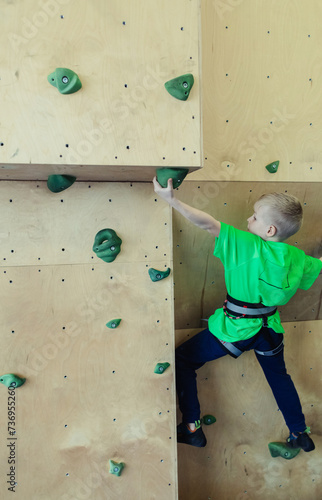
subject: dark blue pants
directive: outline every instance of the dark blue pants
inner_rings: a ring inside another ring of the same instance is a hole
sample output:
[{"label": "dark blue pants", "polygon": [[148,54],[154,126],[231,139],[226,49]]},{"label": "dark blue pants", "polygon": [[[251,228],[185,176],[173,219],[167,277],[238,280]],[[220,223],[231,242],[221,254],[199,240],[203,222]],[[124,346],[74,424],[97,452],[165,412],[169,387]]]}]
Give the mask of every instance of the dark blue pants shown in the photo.
[{"label": "dark blue pants", "polygon": [[[228,353],[214,337],[209,330],[206,329],[184,343],[176,349],[176,381],[178,398],[183,422],[190,423],[200,420],[200,407],[197,394],[196,370],[208,362],[224,356]],[[283,348],[279,354],[272,356],[266,356],[255,353],[270,386],[279,408],[291,433],[296,432],[303,432],[306,428],[305,420],[298,394],[291,378],[287,373],[284,360]],[[263,328],[256,338],[255,344],[252,339],[233,343],[243,351],[255,349],[261,351],[269,351],[280,344],[283,338],[283,334],[278,334],[270,329],[266,329],[266,336]],[[270,342],[267,337],[267,331],[269,332]]]}]

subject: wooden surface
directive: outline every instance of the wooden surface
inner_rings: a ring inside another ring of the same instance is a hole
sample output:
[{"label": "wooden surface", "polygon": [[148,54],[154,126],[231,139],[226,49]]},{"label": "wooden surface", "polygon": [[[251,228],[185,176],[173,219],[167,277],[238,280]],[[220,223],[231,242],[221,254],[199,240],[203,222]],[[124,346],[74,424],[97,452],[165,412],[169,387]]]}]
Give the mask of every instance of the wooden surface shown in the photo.
[{"label": "wooden surface", "polygon": [[[204,149],[205,163],[203,171],[193,173],[192,180],[227,180],[227,175],[232,180],[275,182],[280,181],[307,182],[322,182],[322,144],[320,139],[322,122],[320,103],[322,98],[321,75],[321,53],[322,33],[320,27],[322,5],[319,0],[311,0],[305,3],[301,0],[286,1],[228,0],[203,0],[202,5],[202,50],[204,129]],[[275,174],[266,172],[265,165],[280,159],[279,171]]]},{"label": "wooden surface", "polygon": [[[232,182],[184,182],[175,195],[179,199],[210,214],[218,220],[230,224],[239,229],[247,230],[247,218],[252,215],[254,203],[262,194],[272,192],[287,192],[298,197],[302,203],[304,211],[304,222],[300,231],[289,239],[288,243],[302,249],[309,255],[316,257],[322,257],[321,200],[319,183],[282,183]],[[174,262],[176,329],[202,327],[205,323],[200,319],[208,318],[217,308],[221,307],[226,297],[226,291],[224,279],[224,269],[219,259],[213,256],[214,246],[214,238],[206,232],[195,227],[174,210]],[[308,291],[299,290],[289,303],[279,309],[283,321],[296,321],[322,319],[321,302],[322,275]]]},{"label": "wooden surface", "polygon": [[[200,1],[170,0],[143,3],[137,0],[107,2],[103,0],[61,2],[57,0],[40,4],[35,0],[8,2],[1,0],[0,50],[2,109],[0,131],[0,164],[5,172],[1,172],[0,178],[5,179],[12,174],[14,179],[46,178],[39,166],[56,165],[56,172],[73,172],[69,165],[83,165],[83,179],[99,180],[142,180],[142,172],[146,172],[145,180],[151,180],[149,170],[141,167],[172,166],[201,167],[202,150],[201,131],[200,41]],[[62,95],[46,79],[57,67],[70,68],[78,74],[83,86],[76,94]],[[186,73],[192,73],[196,79],[188,100],[184,102],[173,98],[164,88],[164,82]],[[130,169],[124,177],[124,168],[137,166],[141,176],[136,179],[136,169]],[[106,166],[96,173],[90,166]],[[107,166],[114,166],[109,172]]]},{"label": "wooden surface", "polygon": [[[31,164],[27,166],[16,164],[5,164],[0,167],[0,180],[40,180],[47,181],[49,175],[70,175],[76,177],[78,181],[101,182],[99,181],[126,182],[132,181],[139,182],[151,182],[156,174],[156,166],[120,166],[98,165],[57,165]],[[198,169],[195,167],[187,167],[190,173]]]},{"label": "wooden surface", "polygon": [[[245,353],[236,360],[228,356],[207,364],[198,371],[198,388],[202,414],[213,414],[218,421],[210,426],[203,426],[208,442],[204,449],[195,448],[182,444],[178,446],[179,484],[179,499],[184,500],[216,499],[225,500],[290,500],[320,500],[322,488],[321,470],[322,462],[322,438],[320,384],[322,374],[319,353],[321,349],[321,333],[322,321],[307,322],[285,323],[285,354],[286,364],[299,393],[307,423],[311,428],[312,436],[317,449],[308,453],[301,451],[297,457],[291,460],[271,457],[267,444],[273,441],[284,441],[288,436],[288,430],[278,409],[274,398],[253,352]],[[199,330],[178,330],[177,335],[177,345],[186,340]]]},{"label": "wooden surface", "polygon": [[[189,166],[191,170],[205,164],[204,170],[190,174],[180,191],[179,198],[241,228],[261,193],[283,189],[297,195],[305,204],[305,225],[296,239],[289,240],[312,255],[321,256],[320,205],[321,160],[320,1],[308,2],[202,1],[203,78],[201,82],[200,60],[199,1],[132,2],[80,1],[40,3],[1,0],[0,47],[2,110],[0,129],[0,179],[46,179],[50,173],[73,173],[81,180],[151,181],[156,166]],[[16,497],[30,500],[132,498],[143,500],[176,498],[176,454],[174,421],[172,281],[175,277],[176,328],[200,327],[224,298],[223,270],[212,256],[213,242],[210,236],[174,215],[174,274],[157,288],[146,277],[147,266],[171,267],[171,217],[165,204],[156,201],[149,185],[78,183],[59,196],[48,192],[44,182],[1,182],[0,187],[1,213],[1,365],[4,373],[17,370],[27,377],[26,385],[16,391],[18,480]],[[265,380],[251,352],[236,361],[227,357],[201,369],[198,377],[203,413],[214,413],[219,422],[205,430],[210,444],[203,451],[179,446],[181,500],[220,499],[321,500],[320,360],[320,321],[287,324],[286,354],[289,370],[298,388],[318,450],[289,462],[269,457],[267,442],[286,438],[287,432]],[[281,311],[284,321],[320,319],[320,280],[307,292],[298,295]],[[126,243],[116,261],[108,266],[91,253],[95,233],[103,227],[114,227]],[[69,67],[78,73],[84,86],[80,92],[65,97],[47,83],[47,75],[59,66]],[[164,90],[164,82],[187,71],[195,74],[195,84],[187,103],[176,101]],[[0,496],[6,498],[7,452],[6,444],[7,390],[2,385],[0,421],[3,430]],[[108,474],[108,458],[127,463],[121,479]],[[150,368],[165,358],[173,364],[160,380]],[[112,317],[123,316],[119,331],[107,331],[104,324]],[[268,174],[264,165],[277,160],[281,162],[277,174]],[[193,332],[178,332],[178,343]],[[202,125],[204,129],[204,154],[202,150]],[[202,121],[201,88],[204,100]]]},{"label": "wooden surface", "polygon": [[[0,215],[2,232],[0,282],[1,314],[1,374],[14,373],[27,378],[26,384],[16,390],[16,498],[26,500],[134,499],[177,499],[175,420],[173,291],[173,277],[154,284],[148,276],[148,267],[163,269],[172,266],[172,242],[170,210],[156,200],[151,186],[112,183],[76,184],[58,196],[48,191],[45,183],[23,182],[1,182],[0,187],[1,210]],[[92,251],[95,233],[106,227],[112,227],[123,240],[121,252],[113,263],[103,263]],[[12,498],[12,493],[7,490],[6,475],[9,471],[7,442],[8,402],[7,387],[0,385],[0,421],[2,430],[0,495],[2,499]],[[127,464],[120,478],[109,474],[109,459]],[[156,363],[168,361],[171,365],[163,375],[153,374]],[[106,322],[117,317],[123,319],[117,330],[107,329]]]}]

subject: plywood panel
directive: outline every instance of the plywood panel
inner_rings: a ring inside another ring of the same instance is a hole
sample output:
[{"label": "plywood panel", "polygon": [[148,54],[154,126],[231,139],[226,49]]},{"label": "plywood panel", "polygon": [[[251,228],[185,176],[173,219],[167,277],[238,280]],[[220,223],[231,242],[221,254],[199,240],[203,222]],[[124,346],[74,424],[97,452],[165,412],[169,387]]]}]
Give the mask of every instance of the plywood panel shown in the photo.
[{"label": "plywood panel", "polygon": [[[322,458],[321,449],[322,441],[320,388],[321,376],[321,365],[318,358],[311,355],[321,349],[321,321],[285,323],[285,356],[287,366],[299,393],[307,422],[311,426],[312,436],[317,449],[309,453],[301,452],[297,457],[290,461],[279,458],[272,458],[267,446],[270,441],[284,441],[288,435],[288,431],[257,360],[252,352],[245,353],[236,360],[228,356],[207,364],[198,371],[198,388],[202,414],[214,414],[218,420],[215,424],[204,428],[208,443],[205,448],[199,449],[178,444],[179,474],[179,498],[183,500],[197,500],[201,498],[226,500],[259,499],[272,500],[276,498],[283,500],[320,499],[322,490],[321,473]],[[177,345],[197,332],[194,330],[177,331]]]},{"label": "plywood panel", "polygon": [[[47,180],[49,175],[53,175],[57,174],[64,175],[71,175],[77,178],[77,181],[102,181],[125,182],[131,181],[140,182],[151,182],[156,173],[156,168],[153,166],[124,166],[90,165],[62,165],[30,164],[27,168],[20,164],[0,164],[0,180]],[[197,167],[187,167],[190,172],[197,170]]]},{"label": "plywood panel", "polygon": [[[253,205],[262,194],[272,192],[287,192],[298,197],[302,203],[304,211],[304,223],[299,232],[287,241],[288,243],[303,249],[309,256],[322,257],[321,241],[322,235],[320,222],[321,208],[320,185],[315,183],[284,183],[230,182],[185,182],[175,194],[179,199],[210,214],[221,221],[243,230],[247,230],[247,219],[253,212]],[[223,267],[219,259],[213,257],[214,241],[212,236],[188,222],[181,215],[174,211],[174,237],[176,328],[182,328],[203,326],[202,318],[208,318],[216,308],[221,307],[226,295]],[[283,321],[322,319],[321,312],[321,275],[307,292],[299,290],[288,304],[279,309]]]},{"label": "plywood panel", "polygon": [[76,183],[63,193],[51,193],[44,182],[24,182],[4,181],[0,183],[1,223],[1,266],[75,264],[87,263],[95,265],[101,262],[92,250],[96,233],[105,228],[113,228],[123,241],[121,252],[117,258],[118,263],[158,261],[170,258],[169,239],[170,226],[169,217],[169,208],[156,198],[152,184],[110,183]]},{"label": "plywood panel", "polygon": [[[231,180],[260,181],[271,182],[282,181],[313,182],[322,180],[322,151],[320,132],[322,124],[319,104],[322,98],[321,81],[321,50],[322,36],[320,25],[322,4],[317,0],[312,0],[305,4],[300,0],[260,2],[256,0],[234,1],[205,0],[202,5],[203,89],[205,167],[192,175],[192,180],[226,180],[228,168]],[[265,165],[280,159],[279,171],[272,175],[265,170]]]},{"label": "plywood panel", "polygon": [[[41,165],[57,165],[59,173],[65,169],[70,173],[69,165],[105,166],[101,179],[106,179],[107,166],[113,166],[109,180],[135,180],[136,168],[129,169],[129,176],[124,177],[124,167],[187,166],[201,167],[200,46],[200,1],[196,0],[187,3],[183,0],[142,3],[138,0],[106,2],[102,0],[65,2],[57,0],[40,4],[35,0],[8,2],[2,0],[0,4],[1,12],[1,44],[0,59],[2,70],[0,84],[3,100],[0,134],[0,165],[4,166],[1,179],[18,171],[21,179],[28,169],[39,178]],[[47,76],[58,67],[70,68],[78,74],[83,85],[79,92],[64,96],[48,83]],[[195,75],[195,83],[187,102],[182,102],[169,95],[164,87],[164,82],[186,73]],[[85,171],[86,179],[97,179],[97,174],[93,168]],[[139,175],[147,171],[140,169]]]},{"label": "plywood panel", "polygon": [[[109,185],[101,183],[90,188],[81,184],[62,202],[47,196],[44,182],[38,189],[33,183],[5,183],[0,189],[10,197],[8,213],[3,197],[2,221],[9,219],[12,234],[21,233],[21,249],[25,248],[25,255],[5,262],[0,273],[1,319],[1,373],[16,373],[27,378],[26,384],[16,390],[16,497],[22,499],[113,499],[134,497],[142,500],[177,498],[175,419],[173,303],[172,293],[173,283],[172,275],[161,283],[153,283],[148,276],[148,267],[172,268],[171,243],[171,221],[169,209],[156,203],[151,186]],[[95,257],[95,264],[85,255],[91,251],[83,241],[102,220],[119,224],[120,232],[124,229],[122,252],[113,263],[107,264]],[[7,490],[6,475],[9,471],[7,443],[12,439],[7,432],[8,411],[7,407],[8,393],[6,387],[1,386],[0,416],[2,432],[0,498],[10,498],[11,492]],[[126,466],[120,478],[109,474],[108,459],[125,462]],[[53,244],[58,240],[66,243],[66,259],[59,260]],[[168,361],[171,366],[162,376],[154,374],[155,364]],[[123,318],[118,330],[110,330],[104,325],[114,318]],[[151,215],[146,220],[145,233],[142,227],[141,210]],[[35,247],[41,260],[36,264],[34,258]],[[116,202],[114,209],[108,208],[110,199]]]}]

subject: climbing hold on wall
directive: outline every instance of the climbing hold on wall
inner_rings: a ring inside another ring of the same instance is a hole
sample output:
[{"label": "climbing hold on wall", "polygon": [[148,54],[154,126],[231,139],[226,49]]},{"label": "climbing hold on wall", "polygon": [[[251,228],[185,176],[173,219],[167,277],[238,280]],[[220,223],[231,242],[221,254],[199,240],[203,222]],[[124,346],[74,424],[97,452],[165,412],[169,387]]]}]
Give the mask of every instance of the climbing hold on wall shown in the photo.
[{"label": "climbing hold on wall", "polygon": [[298,455],[301,450],[301,448],[291,448],[287,446],[287,444],[280,442],[272,442],[268,444],[268,445],[271,456],[275,458],[276,457],[281,457],[288,460],[292,459]]},{"label": "climbing hold on wall", "polygon": [[123,462],[118,463],[112,460],[109,460],[109,462],[110,468],[109,473],[113,474],[117,476],[120,476],[125,465]]},{"label": "climbing hold on wall", "polygon": [[165,83],[165,87],[168,92],[174,97],[180,100],[186,101],[188,98],[191,90],[194,83],[194,79],[193,75],[189,73],[170,80]]},{"label": "climbing hold on wall", "polygon": [[165,363],[157,363],[157,364],[154,370],[154,373],[159,374],[161,374],[171,365],[167,362],[163,362]]},{"label": "climbing hold on wall", "polygon": [[279,161],[275,161],[275,162],[269,164],[265,167],[268,171],[270,173],[276,173],[278,169],[279,163]]},{"label": "climbing hold on wall", "polygon": [[165,271],[160,271],[153,268],[150,268],[148,271],[150,277],[153,282],[161,281],[162,280],[169,276],[170,272],[170,268],[169,268]]},{"label": "climbing hold on wall", "polygon": [[49,75],[48,75],[47,79],[49,83],[58,89],[61,94],[71,94],[76,92],[82,88],[82,84],[77,74],[73,71],[69,69],[65,68],[56,68],[56,70]]},{"label": "climbing hold on wall", "polygon": [[121,321],[121,319],[115,319],[110,321],[105,325],[109,328],[114,329],[118,327]]},{"label": "climbing hold on wall", "polygon": [[175,189],[180,186],[182,182],[186,176],[189,172],[189,168],[161,168],[156,170],[157,178],[157,180],[162,187],[166,188],[168,183],[168,179],[171,178],[173,179],[173,188]]},{"label": "climbing hold on wall", "polygon": [[26,380],[25,378],[21,378],[18,376],[14,374],[5,374],[0,377],[0,382],[6,386],[6,387],[10,387],[15,388],[22,386],[25,382]]},{"label": "climbing hold on wall", "polygon": [[115,231],[112,229],[107,228],[100,231],[96,234],[93,247],[93,250],[99,258],[106,262],[110,262],[114,261],[117,256],[120,252],[120,249],[122,242],[121,238],[119,238]]},{"label": "climbing hold on wall", "polygon": [[205,425],[210,425],[216,422],[216,418],[212,415],[204,415],[206,416],[202,417],[202,423]]},{"label": "climbing hold on wall", "polygon": [[76,177],[68,175],[50,175],[48,178],[47,182],[47,186],[50,191],[56,193],[58,193],[65,190],[71,186],[76,180]]}]

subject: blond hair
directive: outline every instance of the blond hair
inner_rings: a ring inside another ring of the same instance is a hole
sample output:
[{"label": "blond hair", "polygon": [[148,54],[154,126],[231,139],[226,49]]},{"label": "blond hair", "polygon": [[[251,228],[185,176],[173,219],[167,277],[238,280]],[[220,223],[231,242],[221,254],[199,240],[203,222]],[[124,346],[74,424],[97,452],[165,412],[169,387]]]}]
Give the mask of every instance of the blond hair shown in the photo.
[{"label": "blond hair", "polygon": [[260,197],[257,203],[269,207],[269,216],[272,218],[271,223],[277,228],[277,235],[280,241],[284,241],[285,240],[297,232],[301,227],[303,219],[303,209],[300,201],[294,196],[283,193],[272,193],[268,194],[265,194]]}]

